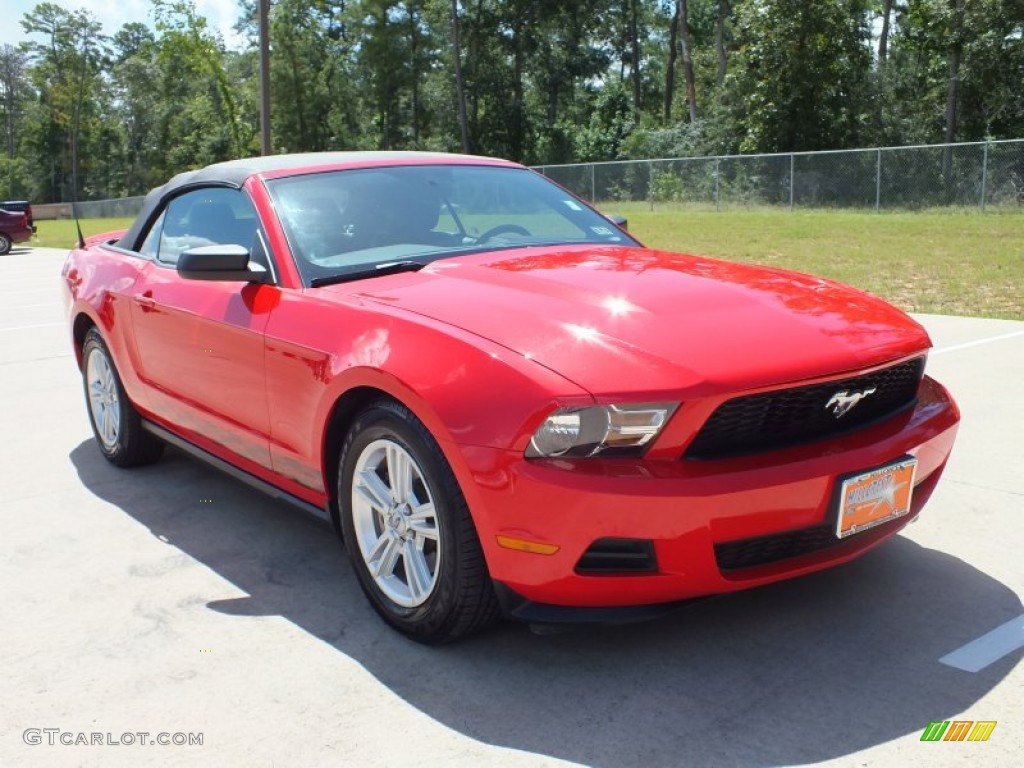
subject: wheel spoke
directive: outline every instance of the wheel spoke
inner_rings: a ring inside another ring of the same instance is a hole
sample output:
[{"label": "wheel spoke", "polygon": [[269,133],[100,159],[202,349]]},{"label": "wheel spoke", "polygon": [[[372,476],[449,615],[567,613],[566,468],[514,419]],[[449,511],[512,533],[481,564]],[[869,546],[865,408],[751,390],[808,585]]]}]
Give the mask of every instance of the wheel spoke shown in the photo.
[{"label": "wheel spoke", "polygon": [[433,503],[426,503],[414,508],[408,519],[409,528],[416,534],[417,539],[424,538],[437,540],[438,536],[434,507]]},{"label": "wheel spoke", "polygon": [[387,531],[384,531],[366,554],[365,560],[370,563],[377,561],[383,556],[388,545],[392,538]]},{"label": "wheel spoke", "polygon": [[394,570],[401,552],[401,544],[399,539],[389,536],[383,552],[379,560],[370,563],[374,578],[379,579],[393,575]]},{"label": "wheel spoke", "polygon": [[356,491],[371,507],[382,513],[386,513],[392,505],[391,491],[388,487],[372,469],[366,469],[359,473]]},{"label": "wheel spoke", "polygon": [[417,547],[413,541],[406,540],[403,547],[403,558],[407,579],[407,585],[413,598],[419,602],[430,589],[432,579],[428,565],[422,551]]},{"label": "wheel spoke", "polygon": [[392,495],[396,503],[400,504],[408,501],[411,494],[412,470],[408,455],[398,446],[394,444],[389,444],[386,452],[388,472]]}]

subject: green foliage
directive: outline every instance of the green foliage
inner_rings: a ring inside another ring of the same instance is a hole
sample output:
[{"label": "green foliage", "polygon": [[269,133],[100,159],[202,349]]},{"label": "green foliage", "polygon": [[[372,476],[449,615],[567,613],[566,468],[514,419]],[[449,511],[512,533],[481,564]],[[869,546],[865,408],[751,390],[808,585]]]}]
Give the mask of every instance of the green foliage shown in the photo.
[{"label": "green foliage", "polygon": [[749,152],[804,151],[856,146],[865,136],[870,55],[865,0],[838,0],[808,3],[803,0],[775,0],[771,2],[745,4],[740,12],[741,72],[731,81],[741,97],[745,115],[738,121],[742,132],[739,149]]},{"label": "green foliage", "polygon": [[29,157],[45,162],[50,171],[48,178],[38,174],[34,179],[33,195],[46,199],[74,198],[82,188],[79,178],[80,160],[90,156],[84,149],[96,133],[102,90],[101,70],[107,53],[106,38],[100,34],[100,25],[84,9],[72,12],[52,3],[42,3],[26,14],[21,24],[26,33],[37,35],[44,42],[27,42],[22,47],[35,63],[29,74],[39,97],[26,113],[27,132],[26,143]]},{"label": "green foliage", "polygon": [[639,127],[632,131],[621,145],[621,156],[626,159],[671,158],[693,156],[713,153],[707,146],[704,123],[691,124],[688,123],[666,128],[653,128]]},{"label": "green foliage", "polygon": [[1016,0],[962,0],[963,13],[958,27],[951,0],[908,0],[900,9],[896,44],[897,66],[886,71],[892,95],[885,101],[891,121],[887,135],[897,139],[901,131],[915,132],[918,140],[927,140],[940,130],[943,123],[949,73],[949,55],[954,43],[962,47],[962,63],[959,75],[959,131],[963,136],[979,140],[989,136],[1004,138],[1020,136],[1024,126],[1024,93],[1020,86],[1024,78],[1024,4]]},{"label": "green foliage", "polygon": [[205,18],[198,16],[192,0],[154,0],[156,28],[161,37],[155,60],[161,99],[157,116],[157,130],[170,168],[185,168],[238,157],[244,144],[244,129],[238,119],[237,94],[226,74],[224,44],[209,29]]},{"label": "green foliage", "polygon": [[9,157],[4,154],[0,154],[0,199],[11,200],[25,199],[31,196],[31,176],[25,159],[20,157]]},{"label": "green foliage", "polygon": [[[949,123],[957,140],[1020,137],[1024,129],[1024,6],[1019,0],[893,0],[885,62],[877,54],[881,0],[563,0],[273,0],[270,12],[272,135],[275,153],[348,149],[461,149],[452,16],[458,20],[469,144],[472,152],[543,164],[940,142]],[[243,50],[229,50],[190,0],[152,0],[154,27],[129,22],[106,38],[90,13],[42,2],[20,20],[29,38],[18,48],[0,47],[0,122],[4,131],[6,185],[41,201],[111,197],[143,193],[175,173],[219,160],[255,154],[260,147],[258,31],[255,0],[243,0],[238,29],[251,43]],[[643,170],[594,186],[628,199],[684,200],[692,188],[681,168],[650,179]],[[688,110],[680,27],[674,19],[685,4],[697,119]],[[753,181],[723,172],[714,183],[734,199],[743,198]],[[952,122],[947,105],[952,64],[959,64]],[[942,166],[945,184],[956,176],[955,162]]]},{"label": "green foliage", "polygon": [[[621,81],[607,84],[596,97],[594,108],[586,124],[581,126],[563,118],[556,127],[559,135],[570,139],[574,151],[573,156],[565,161],[603,161],[618,158],[624,154],[624,147],[635,134],[632,112],[624,85]],[[541,156],[552,156],[553,151],[546,152],[542,144],[539,148]]]}]

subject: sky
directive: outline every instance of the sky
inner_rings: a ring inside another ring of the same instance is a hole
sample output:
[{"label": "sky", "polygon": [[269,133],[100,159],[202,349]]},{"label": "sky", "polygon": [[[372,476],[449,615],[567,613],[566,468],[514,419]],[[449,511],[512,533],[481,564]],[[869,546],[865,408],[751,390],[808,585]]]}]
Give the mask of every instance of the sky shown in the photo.
[{"label": "sky", "polygon": [[[50,0],[69,10],[85,9],[102,25],[104,34],[111,36],[124,24],[130,22],[141,22],[153,27],[150,0]],[[229,47],[239,47],[241,41],[233,29],[240,12],[240,3],[236,0],[194,0],[198,13],[206,17],[210,27],[220,31]],[[5,43],[15,45],[26,39],[20,23],[23,16],[43,0],[0,0],[0,46]]]}]

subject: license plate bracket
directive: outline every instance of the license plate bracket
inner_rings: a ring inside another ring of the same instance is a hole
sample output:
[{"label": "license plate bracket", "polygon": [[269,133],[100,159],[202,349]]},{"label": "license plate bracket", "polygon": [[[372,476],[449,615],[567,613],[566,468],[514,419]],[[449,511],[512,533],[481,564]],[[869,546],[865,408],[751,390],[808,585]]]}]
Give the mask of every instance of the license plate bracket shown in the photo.
[{"label": "license plate bracket", "polygon": [[916,458],[908,457],[883,467],[850,476],[843,480],[840,487],[839,504],[836,526],[836,537],[842,539],[885,523],[909,513],[917,463]]}]

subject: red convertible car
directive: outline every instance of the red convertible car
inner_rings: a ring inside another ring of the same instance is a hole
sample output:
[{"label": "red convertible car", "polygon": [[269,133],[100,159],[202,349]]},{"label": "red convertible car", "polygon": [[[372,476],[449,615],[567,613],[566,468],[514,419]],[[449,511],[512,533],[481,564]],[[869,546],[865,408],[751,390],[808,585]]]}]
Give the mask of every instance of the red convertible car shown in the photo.
[{"label": "red convertible car", "polygon": [[282,498],[329,515],[342,534],[361,587],[383,619],[417,641],[442,643],[478,630],[504,615],[534,622],[622,620],[652,615],[687,599],[767,584],[848,561],[891,537],[917,515],[935,487],[951,451],[960,414],[945,388],[923,373],[930,341],[920,324],[875,297],[813,276],[645,249],[629,233],[556,184],[517,164],[486,158],[422,153],[331,153],[230,161],[180,175],[151,193],[129,231],[94,238],[70,253],[63,271],[70,327],[98,447],[110,462],[123,467],[155,461],[170,442]]}]

